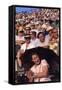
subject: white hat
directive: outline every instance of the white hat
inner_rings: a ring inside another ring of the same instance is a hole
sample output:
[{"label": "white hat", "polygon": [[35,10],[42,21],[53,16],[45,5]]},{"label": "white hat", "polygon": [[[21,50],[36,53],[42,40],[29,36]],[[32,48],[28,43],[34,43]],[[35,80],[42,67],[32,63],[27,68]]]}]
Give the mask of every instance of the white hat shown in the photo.
[{"label": "white hat", "polygon": [[47,27],[47,31],[49,31],[53,29],[53,27],[49,26]]}]

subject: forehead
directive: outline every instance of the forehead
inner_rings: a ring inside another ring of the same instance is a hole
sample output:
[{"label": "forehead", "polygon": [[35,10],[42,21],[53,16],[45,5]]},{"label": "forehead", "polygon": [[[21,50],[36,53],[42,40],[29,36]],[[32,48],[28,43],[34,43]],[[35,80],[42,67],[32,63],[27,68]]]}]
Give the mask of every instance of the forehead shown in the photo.
[{"label": "forehead", "polygon": [[38,55],[37,54],[33,54],[32,57],[38,57]]},{"label": "forehead", "polygon": [[58,30],[57,29],[53,29],[53,32],[58,32]]},{"label": "forehead", "polygon": [[39,36],[44,36],[44,34],[40,33]]}]

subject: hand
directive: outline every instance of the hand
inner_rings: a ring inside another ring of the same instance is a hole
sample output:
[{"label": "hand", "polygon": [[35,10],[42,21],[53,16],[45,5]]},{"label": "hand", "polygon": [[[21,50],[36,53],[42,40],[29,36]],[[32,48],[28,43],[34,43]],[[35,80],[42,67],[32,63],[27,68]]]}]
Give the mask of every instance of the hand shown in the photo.
[{"label": "hand", "polygon": [[18,60],[20,57],[20,49],[17,53],[17,55],[16,56]]},{"label": "hand", "polygon": [[24,50],[20,50],[20,54],[24,54]]},{"label": "hand", "polygon": [[29,82],[32,82],[33,80],[33,73],[30,69],[29,71],[26,71],[26,75],[29,80]]}]

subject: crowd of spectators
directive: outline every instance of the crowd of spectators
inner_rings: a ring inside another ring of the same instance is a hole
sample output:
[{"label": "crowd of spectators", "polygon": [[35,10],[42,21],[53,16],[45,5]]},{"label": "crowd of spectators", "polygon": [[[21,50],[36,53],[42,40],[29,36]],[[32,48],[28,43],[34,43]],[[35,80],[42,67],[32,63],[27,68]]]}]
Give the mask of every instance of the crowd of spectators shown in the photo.
[{"label": "crowd of spectators", "polygon": [[24,12],[16,13],[15,20],[15,33],[17,34],[15,34],[16,50],[16,56],[17,60],[16,65],[16,72],[18,69],[17,64],[18,62],[18,66],[21,67],[22,63],[20,59],[20,52],[22,55],[25,51],[25,50],[33,48],[40,47],[47,48],[51,50],[59,56],[59,10],[57,9],[47,9],[39,8],[41,9],[36,9],[34,12],[34,9],[31,13],[27,12]]}]

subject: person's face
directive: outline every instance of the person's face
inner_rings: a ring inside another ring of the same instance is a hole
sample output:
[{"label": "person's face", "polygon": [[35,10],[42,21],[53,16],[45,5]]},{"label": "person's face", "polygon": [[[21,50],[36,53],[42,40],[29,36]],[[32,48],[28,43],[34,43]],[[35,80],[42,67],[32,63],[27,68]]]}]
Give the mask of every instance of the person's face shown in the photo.
[{"label": "person's face", "polygon": [[45,36],[42,34],[40,34],[39,37],[40,41],[43,42],[45,41]]},{"label": "person's face", "polygon": [[33,56],[32,54],[32,61],[37,65],[41,64],[40,63],[40,60],[38,55],[34,54]]},{"label": "person's face", "polygon": [[36,37],[35,35],[31,33],[31,37],[32,39]]},{"label": "person's face", "polygon": [[30,42],[30,38],[25,38],[25,41],[28,45]]},{"label": "person's face", "polygon": [[35,29],[35,25],[33,25],[32,24],[31,29]]},{"label": "person's face", "polygon": [[58,38],[58,32],[55,28],[52,33],[53,35],[53,37]]},{"label": "person's face", "polygon": [[27,29],[26,34],[30,34],[30,30],[28,30]]},{"label": "person's face", "polygon": [[15,27],[17,31],[19,28],[19,26],[17,25]]},{"label": "person's face", "polygon": [[23,36],[23,33],[19,32],[18,31],[18,36]]},{"label": "person's face", "polygon": [[41,25],[39,24],[37,28],[39,30],[41,30]]}]

